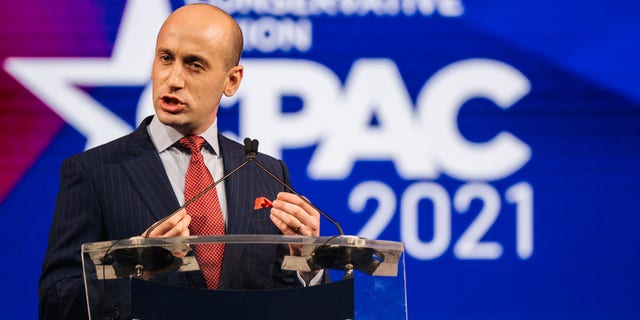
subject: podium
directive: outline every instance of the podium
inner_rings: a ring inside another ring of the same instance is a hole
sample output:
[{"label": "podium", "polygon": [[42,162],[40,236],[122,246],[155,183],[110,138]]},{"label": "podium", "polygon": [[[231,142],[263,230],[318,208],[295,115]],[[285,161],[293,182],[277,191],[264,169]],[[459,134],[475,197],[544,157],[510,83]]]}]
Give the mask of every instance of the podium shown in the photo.
[{"label": "podium", "polygon": [[[90,319],[243,319],[252,318],[271,319],[407,319],[407,311],[403,244],[399,242],[372,240],[351,236],[317,237],[272,235],[252,235],[199,236],[164,238],[135,238],[83,244],[81,251],[84,271],[84,280]],[[186,281],[192,274],[201,275],[197,261],[192,250],[195,245],[224,243],[227,251],[242,246],[249,246],[255,250],[269,250],[273,247],[292,246],[296,249],[296,256],[285,255],[278,267],[297,277],[297,273],[306,274],[320,270],[332,278],[330,282],[303,288],[296,279],[296,285],[286,287],[233,290],[211,290],[193,287]]]}]

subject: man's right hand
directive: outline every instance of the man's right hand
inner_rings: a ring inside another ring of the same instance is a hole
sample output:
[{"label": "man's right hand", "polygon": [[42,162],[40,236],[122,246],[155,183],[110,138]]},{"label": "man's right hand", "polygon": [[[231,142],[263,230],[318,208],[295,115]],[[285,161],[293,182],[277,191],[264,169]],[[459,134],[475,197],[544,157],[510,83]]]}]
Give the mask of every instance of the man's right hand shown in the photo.
[{"label": "man's right hand", "polygon": [[186,209],[184,208],[178,212],[170,218],[163,222],[157,226],[148,235],[146,234],[148,229],[143,232],[142,236],[148,236],[149,238],[160,237],[185,237],[190,235],[189,226],[191,220],[191,216],[187,214]]}]

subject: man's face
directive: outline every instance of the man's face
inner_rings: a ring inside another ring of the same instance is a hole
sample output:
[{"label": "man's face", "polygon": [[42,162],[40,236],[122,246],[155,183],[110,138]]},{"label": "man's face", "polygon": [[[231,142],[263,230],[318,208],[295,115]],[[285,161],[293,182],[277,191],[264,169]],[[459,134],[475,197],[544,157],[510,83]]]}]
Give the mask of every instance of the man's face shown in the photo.
[{"label": "man's face", "polygon": [[232,95],[239,84],[241,77],[237,78],[236,70],[241,67],[232,67],[225,63],[225,59],[229,54],[229,47],[228,34],[223,27],[210,25],[204,26],[195,21],[186,21],[177,19],[166,22],[158,36],[151,78],[153,83],[153,101],[155,112],[161,122],[174,128],[186,135],[191,134],[199,134],[206,130],[214,122],[222,94]]}]

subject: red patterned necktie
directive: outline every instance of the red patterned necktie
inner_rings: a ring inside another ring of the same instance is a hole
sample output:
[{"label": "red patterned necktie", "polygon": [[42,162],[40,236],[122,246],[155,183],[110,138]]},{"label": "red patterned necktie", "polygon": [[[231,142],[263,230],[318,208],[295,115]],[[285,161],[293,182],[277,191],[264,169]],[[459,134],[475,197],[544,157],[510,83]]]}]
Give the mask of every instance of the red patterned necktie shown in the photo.
[{"label": "red patterned necktie", "polygon": [[[216,189],[215,188],[208,191],[195,201],[187,206],[187,213],[191,216],[192,220],[189,226],[191,235],[225,235],[225,228],[222,213]],[[180,144],[188,148],[191,152],[191,156],[185,179],[185,201],[188,201],[204,189],[213,183],[213,179],[205,164],[201,151],[202,146],[205,142],[204,138],[197,136],[185,136],[179,140]],[[204,276],[208,288],[217,290],[219,281],[222,262],[224,254],[224,244],[203,244],[194,246],[197,259]]]}]

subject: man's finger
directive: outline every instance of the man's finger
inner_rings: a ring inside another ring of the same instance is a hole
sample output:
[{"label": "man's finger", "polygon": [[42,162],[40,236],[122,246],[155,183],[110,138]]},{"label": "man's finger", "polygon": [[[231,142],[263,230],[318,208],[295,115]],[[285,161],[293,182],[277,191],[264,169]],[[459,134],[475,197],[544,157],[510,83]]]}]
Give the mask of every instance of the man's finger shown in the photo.
[{"label": "man's finger", "polygon": [[[183,208],[175,214],[168,219],[157,226],[155,228],[150,234],[149,237],[159,237],[164,236],[171,230],[186,216],[188,216],[186,213],[186,209]],[[189,220],[190,222],[190,217]]]}]

